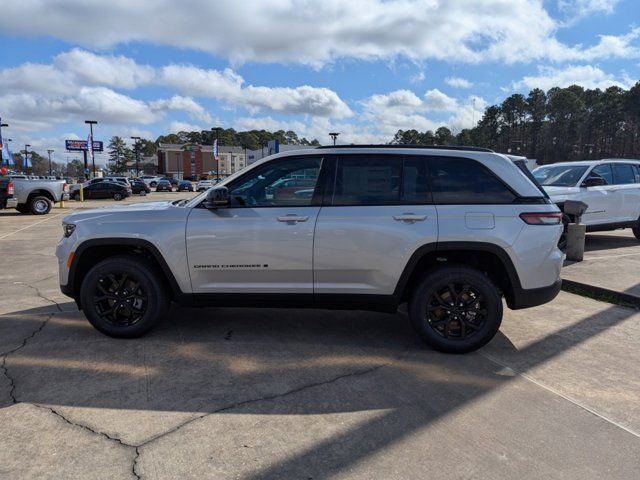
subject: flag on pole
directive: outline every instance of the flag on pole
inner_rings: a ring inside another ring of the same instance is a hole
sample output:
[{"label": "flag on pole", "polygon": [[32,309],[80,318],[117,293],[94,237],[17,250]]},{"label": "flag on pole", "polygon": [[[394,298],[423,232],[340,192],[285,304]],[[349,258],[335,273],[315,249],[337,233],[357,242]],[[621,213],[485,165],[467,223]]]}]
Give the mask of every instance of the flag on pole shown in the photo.
[{"label": "flag on pole", "polygon": [[218,160],[218,139],[214,139],[213,148],[213,155],[215,160]]},{"label": "flag on pole", "polygon": [[22,156],[23,160],[23,168],[28,168],[33,166],[32,163],[32,156],[30,153]]},{"label": "flag on pole", "polygon": [[92,161],[94,160],[93,143],[93,139],[91,135],[91,133],[89,133],[87,141],[87,149],[89,153],[89,157]]}]

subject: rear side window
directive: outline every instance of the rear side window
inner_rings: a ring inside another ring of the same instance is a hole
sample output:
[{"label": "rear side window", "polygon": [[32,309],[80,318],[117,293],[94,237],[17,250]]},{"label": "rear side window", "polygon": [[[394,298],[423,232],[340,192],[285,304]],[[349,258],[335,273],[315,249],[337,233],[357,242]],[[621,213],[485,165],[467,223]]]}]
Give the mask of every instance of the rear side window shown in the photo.
[{"label": "rear side window", "polygon": [[614,184],[631,184],[636,183],[635,175],[632,164],[619,164],[613,163]]},{"label": "rear side window", "polygon": [[394,156],[371,156],[360,155],[356,156],[346,156],[338,158],[334,193],[332,205],[391,205],[400,203],[402,164],[402,158]]},{"label": "rear side window", "polygon": [[635,177],[635,183],[640,183],[640,166],[636,164],[633,164],[633,168]]},{"label": "rear side window", "polygon": [[488,169],[478,162],[470,159],[454,157],[432,157],[429,162],[433,199],[436,204],[505,204],[514,202],[517,196]]}]

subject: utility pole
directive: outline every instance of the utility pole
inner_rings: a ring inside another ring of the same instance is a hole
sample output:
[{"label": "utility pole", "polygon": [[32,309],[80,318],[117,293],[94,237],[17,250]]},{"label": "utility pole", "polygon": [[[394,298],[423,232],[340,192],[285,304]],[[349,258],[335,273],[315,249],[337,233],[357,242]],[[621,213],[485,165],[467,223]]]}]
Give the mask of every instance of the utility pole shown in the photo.
[{"label": "utility pole", "polygon": [[216,150],[219,148],[218,142],[219,136],[219,131],[223,129],[220,127],[215,127],[211,129],[211,130],[215,132],[215,147],[213,152],[214,158],[216,162],[216,182],[218,182],[220,177],[219,174],[219,158]]},{"label": "utility pole", "polygon": [[51,154],[55,151],[52,149],[47,149],[49,164],[49,176],[53,175],[52,174],[52,167]]},{"label": "utility pole", "polygon": [[339,132],[332,132],[328,134],[333,140],[333,144],[335,147],[337,138],[340,134]]},{"label": "utility pole", "polygon": [[136,171],[136,177],[139,177],[139,143],[138,143],[141,139],[141,137],[135,136],[129,137],[134,140],[134,148]]},{"label": "utility pole", "polygon": [[[2,147],[2,151],[0,151],[0,165],[1,167],[3,163],[2,154],[4,150],[4,145],[2,141],[2,128],[5,127],[9,127],[9,124],[5,123],[2,123],[0,118],[0,147]],[[8,147],[7,150],[7,167],[9,166],[8,151]]]},{"label": "utility pole", "polygon": [[[89,125],[90,127],[90,138],[88,142],[87,148],[88,149],[86,150],[91,152],[92,167],[92,175],[95,179],[95,156],[93,150],[93,125],[98,123],[97,121],[89,120],[85,120],[85,122],[84,123]],[[85,161],[85,169],[86,167],[86,159]]]}]

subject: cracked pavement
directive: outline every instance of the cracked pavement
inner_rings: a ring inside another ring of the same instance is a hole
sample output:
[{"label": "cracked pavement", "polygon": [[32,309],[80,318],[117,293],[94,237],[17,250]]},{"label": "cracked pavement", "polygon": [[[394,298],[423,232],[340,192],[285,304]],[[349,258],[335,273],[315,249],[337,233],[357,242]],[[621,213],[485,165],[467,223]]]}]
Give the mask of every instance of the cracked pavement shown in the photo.
[{"label": "cracked pavement", "polygon": [[[438,354],[422,346],[414,337],[404,315],[328,311],[172,308],[159,328],[140,340],[115,340],[97,333],[58,288],[54,252],[62,216],[0,239],[0,255],[5,261],[0,281],[0,479],[57,478],[321,479],[420,478],[636,478],[640,467],[640,348],[640,313],[564,293],[552,304],[521,311],[507,311],[500,334],[481,352],[460,356]],[[2,214],[0,218],[0,233],[12,232],[41,220],[37,217]]]}]

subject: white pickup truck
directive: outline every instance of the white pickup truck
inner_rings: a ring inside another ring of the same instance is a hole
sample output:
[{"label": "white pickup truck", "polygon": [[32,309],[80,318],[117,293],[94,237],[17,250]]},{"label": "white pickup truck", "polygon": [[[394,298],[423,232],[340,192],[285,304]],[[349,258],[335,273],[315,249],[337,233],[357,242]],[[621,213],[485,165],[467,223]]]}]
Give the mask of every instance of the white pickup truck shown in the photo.
[{"label": "white pickup truck", "polygon": [[68,190],[68,186],[64,180],[35,180],[8,176],[6,177],[1,177],[4,181],[0,183],[6,191],[3,196],[7,199],[0,203],[0,208],[14,208],[21,213],[31,213],[36,215],[40,215],[49,213],[54,203],[69,199]]},{"label": "white pickup truck", "polygon": [[[625,228],[632,228],[634,235],[640,240],[640,160],[614,159],[605,159],[596,161],[587,161],[565,162],[538,167],[532,173],[553,201],[563,210],[564,203],[568,200],[577,200],[585,203],[589,206],[582,217],[582,221],[587,227],[587,231],[604,231]],[[568,217],[567,221],[574,220]]]}]

